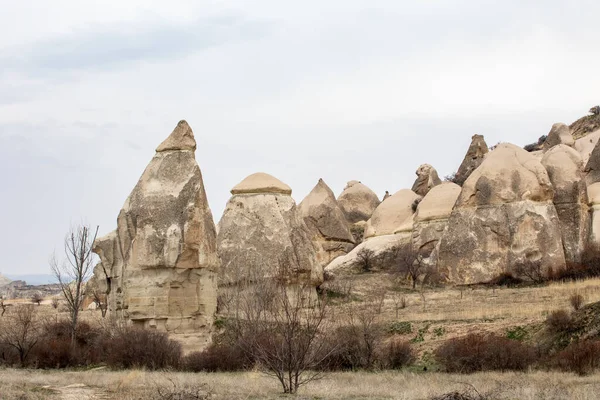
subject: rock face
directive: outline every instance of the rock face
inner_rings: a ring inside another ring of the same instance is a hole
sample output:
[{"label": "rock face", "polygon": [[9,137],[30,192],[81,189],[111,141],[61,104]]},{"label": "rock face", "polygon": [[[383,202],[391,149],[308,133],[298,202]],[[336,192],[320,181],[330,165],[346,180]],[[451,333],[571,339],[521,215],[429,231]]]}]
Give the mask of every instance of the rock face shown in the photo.
[{"label": "rock face", "polygon": [[[460,186],[450,182],[445,182],[433,188],[422,200],[419,204],[414,219],[414,224],[412,232],[412,243],[414,248],[427,259],[437,247],[447,226],[449,218],[455,203],[461,191]],[[432,259],[431,264],[436,263]]]},{"label": "rock face", "polygon": [[505,271],[521,275],[522,269],[540,265],[542,274],[551,269],[564,268],[565,264],[559,219],[553,203],[554,192],[546,170],[537,159],[521,148],[510,144],[499,144],[465,182],[449,219],[447,228],[440,242],[438,257],[438,270],[454,283],[473,283],[489,281]]},{"label": "rock face", "polygon": [[571,133],[570,128],[566,125],[562,123],[555,123],[552,127],[543,145],[543,150],[547,151],[553,147],[561,144],[569,146],[573,146],[575,142]]},{"label": "rock face", "polygon": [[370,189],[359,181],[350,181],[340,195],[337,200],[349,223],[353,224],[362,221],[367,221],[380,203],[380,202],[376,194]]},{"label": "rock face", "polygon": [[372,216],[366,223],[364,235],[365,239],[375,236],[380,236],[392,234],[399,232],[410,232],[412,229],[412,219],[416,206],[416,202],[421,198],[410,189],[404,189],[397,192],[380,204],[374,212]]},{"label": "rock face", "polygon": [[425,196],[433,187],[439,185],[441,181],[436,170],[432,166],[428,164],[423,164],[418,168],[416,172],[417,178],[414,183],[412,187],[412,191],[421,196]]},{"label": "rock face", "polygon": [[560,144],[551,148],[544,156],[541,162],[546,169],[554,189],[554,196],[553,201],[558,214],[565,256],[567,261],[576,262],[581,261],[581,253],[585,246],[588,233],[588,216],[586,186],[582,174],[582,157],[576,150],[564,144]]},{"label": "rock face", "polygon": [[590,230],[589,237],[590,244],[597,246],[600,246],[600,182],[591,184],[587,188],[587,192],[589,204],[591,215]]},{"label": "rock face", "polygon": [[317,255],[321,264],[326,265],[332,260],[337,257],[348,253],[354,246],[354,239],[350,231],[344,213],[339,206],[335,197],[332,191],[321,178],[317,184],[298,206],[299,211],[306,225],[312,233],[312,237],[317,246],[320,250]]},{"label": "rock face", "polygon": [[462,186],[473,171],[476,170],[483,161],[485,156],[489,151],[488,147],[482,135],[476,135],[478,134],[472,136],[472,140],[468,150],[455,176],[454,181],[458,185]]},{"label": "rock face", "polygon": [[[180,121],[171,135],[161,144],[119,213],[116,230],[96,240],[93,250],[100,256],[101,264],[95,268],[95,280],[104,281],[109,290],[108,296],[110,312],[143,326],[156,328],[188,337],[187,342],[196,346],[205,343],[216,308],[216,280],[220,262],[217,255],[215,227],[207,200],[200,169],[196,162],[194,152],[196,145],[191,128],[185,121]],[[108,277],[104,276],[103,270],[107,271]]]},{"label": "rock face", "polygon": [[[309,284],[313,286],[319,285],[323,278],[322,269],[317,260],[316,250],[311,240],[311,234],[299,213],[288,186],[272,176],[262,173],[251,175],[233,188],[232,193],[218,227],[217,245],[222,264],[219,280],[221,287],[251,283],[261,279],[279,277],[283,274],[289,284]],[[275,192],[272,188],[279,188],[279,192]]]}]

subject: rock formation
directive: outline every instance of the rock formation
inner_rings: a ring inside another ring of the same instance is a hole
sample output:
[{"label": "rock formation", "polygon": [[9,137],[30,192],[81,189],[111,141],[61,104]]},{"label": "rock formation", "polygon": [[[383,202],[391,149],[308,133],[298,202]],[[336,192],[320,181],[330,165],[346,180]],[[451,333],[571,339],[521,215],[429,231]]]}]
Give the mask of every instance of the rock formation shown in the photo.
[{"label": "rock formation", "polygon": [[571,133],[570,128],[566,125],[562,123],[555,123],[552,127],[545,140],[543,144],[543,150],[547,151],[553,147],[561,144],[569,146],[573,146],[575,142]]},{"label": "rock formation", "polygon": [[293,200],[289,186],[272,176],[264,173],[257,173],[249,176],[231,190],[232,196],[228,202],[218,226],[217,245],[222,265],[219,278],[220,290],[230,286],[250,284],[266,278],[283,278],[291,285],[319,285],[323,278],[322,269],[317,260],[316,250],[311,240],[311,234],[301,217]]},{"label": "rock formation", "polygon": [[412,218],[416,207],[416,203],[421,198],[410,189],[402,189],[380,204],[373,213],[372,217],[368,220],[365,227],[364,238],[367,239],[374,236],[380,236],[392,234],[399,232],[411,231],[412,227]]},{"label": "rock formation", "polygon": [[454,283],[472,283],[488,281],[505,272],[521,275],[524,268],[530,269],[539,268],[542,274],[552,269],[564,268],[565,264],[559,219],[553,203],[554,192],[546,170],[537,159],[525,150],[510,144],[499,144],[465,182],[448,221],[448,227],[441,240],[438,255],[438,270]]},{"label": "rock formation", "polygon": [[108,292],[110,312],[142,326],[153,327],[170,332],[176,338],[186,336],[185,343],[196,348],[206,342],[216,308],[216,281],[219,265],[216,247],[216,234],[211,212],[208,205],[200,169],[195,159],[196,143],[191,129],[185,121],[180,121],[169,137],[161,144],[119,213],[116,230],[94,242],[94,251],[100,256],[101,264],[95,268],[95,280],[104,282]]},{"label": "rock formation", "polygon": [[[412,243],[414,248],[423,256],[428,258],[438,245],[447,226],[449,218],[455,203],[461,191],[461,187],[456,184],[449,182],[445,182],[433,188],[422,200],[419,204],[414,217],[414,223],[412,233]],[[435,260],[433,260],[429,263],[434,264]]]},{"label": "rock formation", "polygon": [[429,164],[423,164],[418,168],[416,172],[417,178],[414,183],[412,187],[412,191],[420,196],[424,196],[435,186],[440,184],[441,182],[436,170]]},{"label": "rock formation", "polygon": [[299,205],[298,209],[306,225],[312,233],[312,237],[317,246],[320,250],[317,255],[322,266],[327,265],[330,261],[339,256],[348,253],[354,246],[354,239],[351,233],[344,213],[339,206],[335,197],[332,191],[322,179],[319,179],[318,183]]},{"label": "rock formation", "polygon": [[566,261],[579,262],[581,258],[581,252],[586,244],[588,221],[586,186],[582,174],[582,159],[580,154],[572,148],[564,144],[559,144],[546,152],[541,162],[546,169],[554,190],[554,196],[553,200],[560,222],[560,228]]},{"label": "rock formation", "polygon": [[457,172],[456,173],[453,181],[461,187],[473,171],[478,168],[483,161],[485,156],[489,150],[483,136],[477,134],[472,136],[471,144]]},{"label": "rock formation", "polygon": [[337,200],[339,205],[344,212],[349,223],[353,224],[362,221],[367,221],[380,203],[380,202],[376,194],[370,189],[359,181],[349,181]]}]

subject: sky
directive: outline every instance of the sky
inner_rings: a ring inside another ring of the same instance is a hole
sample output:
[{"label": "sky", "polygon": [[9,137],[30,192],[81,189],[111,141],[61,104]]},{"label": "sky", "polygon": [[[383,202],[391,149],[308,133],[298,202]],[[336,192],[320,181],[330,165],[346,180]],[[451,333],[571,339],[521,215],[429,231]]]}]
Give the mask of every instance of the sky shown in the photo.
[{"label": "sky", "polygon": [[411,187],[419,164],[431,163],[442,177],[458,169],[474,133],[483,134],[489,146],[503,141],[524,145],[547,133],[554,122],[572,123],[600,101],[600,53],[598,49],[600,1],[582,1],[342,0],[288,2],[279,0],[180,1],[0,0],[0,214],[1,272],[5,274],[49,274],[48,257],[55,251],[61,256],[64,236],[72,224],[83,222],[99,226],[100,235],[115,230],[118,212],[160,143],[183,118],[190,123],[198,144],[197,154],[215,224],[220,219],[232,187],[252,172],[268,172],[291,186],[298,204],[321,178],[339,195],[348,180],[360,180],[380,195]]}]

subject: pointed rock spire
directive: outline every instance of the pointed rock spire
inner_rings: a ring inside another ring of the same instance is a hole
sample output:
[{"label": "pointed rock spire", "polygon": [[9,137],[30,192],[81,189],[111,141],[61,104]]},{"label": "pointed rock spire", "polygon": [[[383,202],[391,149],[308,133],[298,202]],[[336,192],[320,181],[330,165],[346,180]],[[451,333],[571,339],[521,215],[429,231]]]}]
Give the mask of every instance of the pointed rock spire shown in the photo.
[{"label": "pointed rock spire", "polygon": [[181,120],[172,132],[167,139],[166,139],[157,147],[156,152],[161,152],[175,150],[189,150],[196,151],[196,143],[192,129],[185,120]]}]

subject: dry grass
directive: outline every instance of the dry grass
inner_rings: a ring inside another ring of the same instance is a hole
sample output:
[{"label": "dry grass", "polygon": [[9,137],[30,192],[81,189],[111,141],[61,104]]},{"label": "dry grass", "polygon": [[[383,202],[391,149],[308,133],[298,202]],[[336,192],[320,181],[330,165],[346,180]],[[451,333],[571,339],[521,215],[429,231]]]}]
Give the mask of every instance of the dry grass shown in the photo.
[{"label": "dry grass", "polygon": [[[481,373],[469,375],[460,375],[433,373],[385,372],[371,373],[362,372],[358,373],[332,373],[300,390],[297,399],[427,399],[447,392],[464,390],[470,385],[491,399],[582,399],[597,399],[600,392],[600,375],[581,377],[569,374],[538,372],[526,374],[510,373]],[[213,399],[270,399],[283,398],[277,383],[257,372],[203,374],[133,371],[116,372],[108,371],[64,372],[24,371],[7,369],[0,371],[0,399],[48,399],[69,398],[70,391],[66,386],[83,383],[84,388],[75,386],[79,400],[90,398],[134,400],[132,399],[159,399],[158,388],[173,393],[173,388],[188,389],[196,387],[211,393]]]}]

